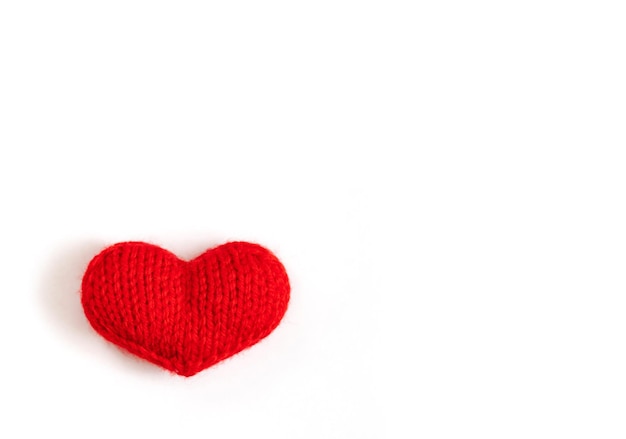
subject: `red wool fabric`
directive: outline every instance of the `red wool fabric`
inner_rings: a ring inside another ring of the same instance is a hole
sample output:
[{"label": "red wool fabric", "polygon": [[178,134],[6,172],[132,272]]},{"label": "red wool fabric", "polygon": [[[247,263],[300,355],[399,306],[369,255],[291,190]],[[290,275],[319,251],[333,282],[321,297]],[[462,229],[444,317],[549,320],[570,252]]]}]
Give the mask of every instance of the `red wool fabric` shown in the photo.
[{"label": "red wool fabric", "polygon": [[281,262],[268,250],[256,244],[241,242],[231,242],[206,251],[192,261],[183,261],[170,252],[154,245],[140,242],[127,242],[114,245],[101,252],[90,262],[82,282],[82,303],[86,316],[93,327],[104,338],[138,356],[183,376],[191,376],[253,345],[268,335],[278,326],[288,306],[290,291],[288,276]]}]

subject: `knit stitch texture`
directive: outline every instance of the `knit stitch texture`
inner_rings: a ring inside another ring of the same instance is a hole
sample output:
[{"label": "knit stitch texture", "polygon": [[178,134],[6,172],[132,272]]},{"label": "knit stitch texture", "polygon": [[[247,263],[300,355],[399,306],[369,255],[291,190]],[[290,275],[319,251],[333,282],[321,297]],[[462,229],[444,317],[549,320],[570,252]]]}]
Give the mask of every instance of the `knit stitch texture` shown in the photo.
[{"label": "knit stitch texture", "polygon": [[191,376],[253,345],[271,333],[280,322],[287,308],[290,295],[289,281],[283,265],[270,251],[256,244],[241,242],[231,242],[206,251],[192,261],[183,261],[168,251],[150,244],[139,242],[126,242],[113,245],[100,253],[90,262],[82,282],[82,303],[85,314],[93,328],[107,340],[142,358],[183,376]]}]

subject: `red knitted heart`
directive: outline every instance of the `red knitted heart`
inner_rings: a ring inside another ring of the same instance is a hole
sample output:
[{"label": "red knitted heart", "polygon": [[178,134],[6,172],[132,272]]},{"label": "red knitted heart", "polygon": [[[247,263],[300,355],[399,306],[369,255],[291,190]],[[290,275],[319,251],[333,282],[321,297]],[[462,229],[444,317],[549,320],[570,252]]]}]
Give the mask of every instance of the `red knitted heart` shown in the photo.
[{"label": "red knitted heart", "polygon": [[282,264],[272,253],[259,245],[242,242],[231,242],[207,251],[193,260],[186,262],[167,251],[156,246],[139,242],[128,242],[114,245],[104,250],[90,262],[82,282],[82,304],[86,315],[93,328],[106,339],[136,355],[183,376],[190,376],[256,343],[271,333],[280,322],[287,308],[290,292],[288,277]]}]

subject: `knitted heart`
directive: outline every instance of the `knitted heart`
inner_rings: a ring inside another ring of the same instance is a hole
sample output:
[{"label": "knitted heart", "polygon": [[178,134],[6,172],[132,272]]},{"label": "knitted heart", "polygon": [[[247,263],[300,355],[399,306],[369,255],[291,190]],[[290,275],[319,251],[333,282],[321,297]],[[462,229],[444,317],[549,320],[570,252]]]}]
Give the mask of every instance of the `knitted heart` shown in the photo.
[{"label": "knitted heart", "polygon": [[127,242],[114,245],[101,252],[90,262],[82,282],[82,303],[85,314],[93,328],[104,338],[138,356],[183,376],[191,376],[206,368],[251,346],[271,333],[280,322],[287,308],[290,292],[288,277],[282,264],[270,251],[258,245],[244,242],[231,242],[207,251],[191,261],[184,261],[162,248],[142,242]]}]

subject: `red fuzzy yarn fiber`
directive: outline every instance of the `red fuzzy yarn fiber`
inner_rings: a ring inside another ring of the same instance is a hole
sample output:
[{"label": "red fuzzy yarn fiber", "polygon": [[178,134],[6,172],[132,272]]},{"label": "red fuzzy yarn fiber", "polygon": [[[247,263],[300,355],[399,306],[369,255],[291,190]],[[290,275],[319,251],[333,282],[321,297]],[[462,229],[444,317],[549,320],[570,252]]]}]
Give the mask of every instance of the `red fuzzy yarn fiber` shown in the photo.
[{"label": "red fuzzy yarn fiber", "polygon": [[209,250],[189,262],[182,260],[170,252],[154,245],[140,242],[124,242],[106,248],[90,262],[82,282],[82,303],[85,314],[93,328],[107,340],[142,358],[183,376],[191,376],[253,345],[271,333],[280,322],[287,308],[290,295],[289,281],[283,265],[270,251],[256,244],[241,242],[230,242]]}]

